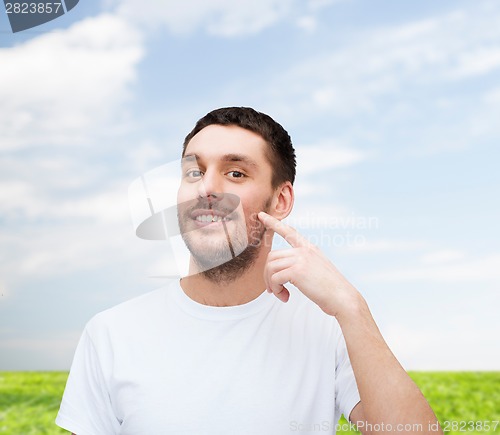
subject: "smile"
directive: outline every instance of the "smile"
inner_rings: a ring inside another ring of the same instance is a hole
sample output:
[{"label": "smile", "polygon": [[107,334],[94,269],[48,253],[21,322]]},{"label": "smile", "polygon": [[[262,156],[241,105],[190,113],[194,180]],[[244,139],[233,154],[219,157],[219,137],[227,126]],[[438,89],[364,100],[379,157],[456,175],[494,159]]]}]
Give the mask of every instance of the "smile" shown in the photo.
[{"label": "smile", "polygon": [[226,222],[230,220],[230,219],[216,215],[206,214],[208,215],[199,215],[195,217],[195,220],[199,222]]}]

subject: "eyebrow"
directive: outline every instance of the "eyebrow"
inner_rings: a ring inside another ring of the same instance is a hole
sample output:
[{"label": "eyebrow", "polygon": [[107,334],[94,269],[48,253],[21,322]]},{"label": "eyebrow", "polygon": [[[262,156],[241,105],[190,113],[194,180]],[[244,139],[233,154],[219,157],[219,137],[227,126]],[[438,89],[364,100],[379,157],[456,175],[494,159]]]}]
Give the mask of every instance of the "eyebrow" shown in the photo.
[{"label": "eyebrow", "polygon": [[[258,168],[259,165],[252,159],[245,155],[239,154],[232,153],[221,156],[221,160],[225,162],[242,162],[242,163],[255,168]],[[191,154],[185,154],[182,160],[192,161],[190,160],[204,160],[200,156],[195,153]]]}]

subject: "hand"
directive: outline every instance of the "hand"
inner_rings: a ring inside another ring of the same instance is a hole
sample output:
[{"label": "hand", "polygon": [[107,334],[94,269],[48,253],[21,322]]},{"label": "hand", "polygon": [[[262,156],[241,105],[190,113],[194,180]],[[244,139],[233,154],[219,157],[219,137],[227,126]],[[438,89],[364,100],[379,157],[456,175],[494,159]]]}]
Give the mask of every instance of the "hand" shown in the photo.
[{"label": "hand", "polygon": [[324,255],[319,248],[312,244],[292,227],[285,224],[264,212],[259,212],[258,217],[265,227],[275,232],[281,236],[291,245],[291,249],[276,250],[269,252],[264,271],[264,278],[268,291],[274,293],[282,302],[287,302],[290,295],[284,284],[290,282],[328,314],[337,316],[342,308],[347,306],[358,294],[357,290],[345,279],[335,267]]}]

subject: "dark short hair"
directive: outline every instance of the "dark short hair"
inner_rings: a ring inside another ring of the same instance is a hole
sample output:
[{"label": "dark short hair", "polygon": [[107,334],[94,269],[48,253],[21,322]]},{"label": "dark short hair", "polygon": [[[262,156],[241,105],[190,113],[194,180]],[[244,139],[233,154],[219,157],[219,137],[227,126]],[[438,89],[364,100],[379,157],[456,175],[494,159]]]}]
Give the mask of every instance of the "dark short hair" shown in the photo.
[{"label": "dark short hair", "polygon": [[296,161],[295,152],[289,135],[283,127],[269,116],[265,114],[248,107],[228,107],[214,110],[199,119],[192,131],[186,136],[183,146],[182,156],[184,156],[188,144],[193,137],[204,128],[210,125],[221,125],[225,126],[234,125],[254,132],[258,134],[265,140],[268,145],[268,152],[266,155],[273,169],[273,174],[271,182],[273,188],[277,187],[284,182],[289,181],[293,184],[295,179],[296,169]]}]

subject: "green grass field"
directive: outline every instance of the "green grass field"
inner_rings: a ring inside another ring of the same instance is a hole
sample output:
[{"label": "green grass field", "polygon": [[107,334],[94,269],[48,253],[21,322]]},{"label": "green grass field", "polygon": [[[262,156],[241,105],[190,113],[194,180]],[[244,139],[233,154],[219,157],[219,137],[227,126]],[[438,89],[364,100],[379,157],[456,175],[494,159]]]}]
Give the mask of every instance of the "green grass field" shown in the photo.
[{"label": "green grass field", "polygon": [[[500,434],[500,422],[495,429],[485,430],[485,423],[495,421],[500,421],[500,372],[411,372],[411,376],[420,387],[436,413],[443,426],[450,429],[447,433],[456,434]],[[67,376],[67,372],[0,372],[0,434],[24,435],[39,434],[61,434],[68,433],[55,426],[54,421],[59,405]],[[340,431],[339,434],[357,433],[346,431]]]}]

